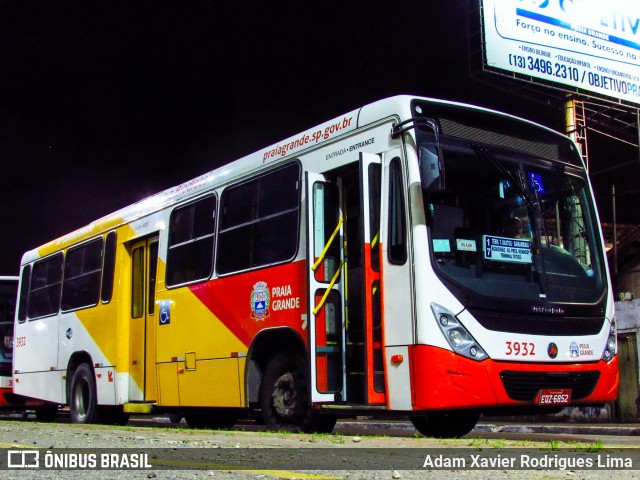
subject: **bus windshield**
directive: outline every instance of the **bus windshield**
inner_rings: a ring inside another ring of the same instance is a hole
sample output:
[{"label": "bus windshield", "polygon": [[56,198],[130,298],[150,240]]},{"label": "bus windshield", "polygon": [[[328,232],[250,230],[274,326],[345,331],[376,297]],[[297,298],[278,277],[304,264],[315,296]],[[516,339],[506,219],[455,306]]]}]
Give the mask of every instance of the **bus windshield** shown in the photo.
[{"label": "bus windshield", "polygon": [[[490,298],[560,303],[594,303],[601,299],[605,287],[603,263],[595,212],[586,179],[574,159],[550,159],[539,156],[539,149],[527,147],[536,143],[522,139],[519,148],[483,143],[471,138],[462,138],[443,135],[438,144],[425,142],[419,146],[425,205],[430,231],[431,248],[436,272],[443,278],[467,292]],[[430,189],[424,178],[432,166],[436,148],[440,150],[444,176],[444,188]],[[559,145],[553,152],[567,151],[566,145]],[[569,141],[558,136],[556,141],[560,144]]]}]

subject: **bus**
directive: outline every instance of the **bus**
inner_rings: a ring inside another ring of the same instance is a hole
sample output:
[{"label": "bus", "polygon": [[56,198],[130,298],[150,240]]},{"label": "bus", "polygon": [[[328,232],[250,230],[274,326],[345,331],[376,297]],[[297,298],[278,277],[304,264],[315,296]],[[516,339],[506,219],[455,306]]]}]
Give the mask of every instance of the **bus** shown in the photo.
[{"label": "bus", "polygon": [[56,406],[68,406],[73,423],[124,423],[130,413],[183,412],[189,426],[219,428],[233,426],[240,417],[256,415],[268,429],[331,433],[339,416],[407,416],[419,432],[427,436],[456,437],[470,432],[481,414],[552,412],[567,406],[601,405],[617,398],[618,365],[613,297],[594,198],[579,150],[570,139],[547,128],[513,116],[459,103],[402,95],[369,104],[125,208],[24,254],[15,329],[14,392]]},{"label": "bus", "polygon": [[15,276],[0,276],[0,387],[0,408],[3,409],[13,407],[15,403],[15,399],[13,395],[12,362],[13,360],[13,342],[14,320],[17,296],[19,277]]},{"label": "bus", "polygon": [[14,322],[16,309],[19,280],[19,276],[0,276],[0,406],[0,410],[21,412],[24,419],[28,416],[30,410],[34,412],[37,419],[41,421],[51,421],[57,413],[57,406],[55,410],[49,403],[16,395],[13,391],[13,359],[14,337]]}]

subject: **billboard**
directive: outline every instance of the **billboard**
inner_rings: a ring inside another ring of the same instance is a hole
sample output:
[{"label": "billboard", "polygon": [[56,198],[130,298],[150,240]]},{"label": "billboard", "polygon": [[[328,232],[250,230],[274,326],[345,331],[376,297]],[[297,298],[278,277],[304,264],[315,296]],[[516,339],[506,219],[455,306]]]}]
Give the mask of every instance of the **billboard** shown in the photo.
[{"label": "billboard", "polygon": [[571,87],[628,102],[640,103],[640,3],[636,0],[482,0],[486,66]]}]

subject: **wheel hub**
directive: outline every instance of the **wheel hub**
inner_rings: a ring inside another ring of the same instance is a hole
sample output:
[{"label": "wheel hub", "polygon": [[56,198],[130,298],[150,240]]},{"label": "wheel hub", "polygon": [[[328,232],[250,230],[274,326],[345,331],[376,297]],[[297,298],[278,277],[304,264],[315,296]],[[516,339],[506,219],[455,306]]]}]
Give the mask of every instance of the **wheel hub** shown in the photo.
[{"label": "wheel hub", "polygon": [[289,418],[293,417],[297,405],[298,397],[295,387],[295,381],[292,372],[287,372],[278,378],[274,385],[274,390],[272,394],[274,408],[278,415],[284,418]]}]

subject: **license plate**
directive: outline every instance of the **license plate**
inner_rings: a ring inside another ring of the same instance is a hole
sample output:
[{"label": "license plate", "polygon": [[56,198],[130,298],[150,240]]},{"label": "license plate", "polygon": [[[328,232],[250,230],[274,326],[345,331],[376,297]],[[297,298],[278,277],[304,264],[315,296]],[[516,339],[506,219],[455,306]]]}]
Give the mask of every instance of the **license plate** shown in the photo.
[{"label": "license plate", "polygon": [[568,405],[571,401],[571,389],[544,389],[540,391],[537,397],[537,404],[542,405]]}]

